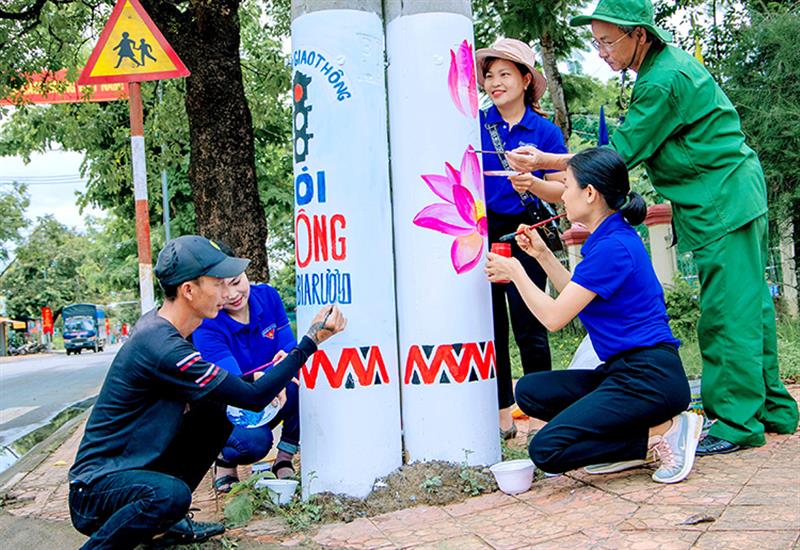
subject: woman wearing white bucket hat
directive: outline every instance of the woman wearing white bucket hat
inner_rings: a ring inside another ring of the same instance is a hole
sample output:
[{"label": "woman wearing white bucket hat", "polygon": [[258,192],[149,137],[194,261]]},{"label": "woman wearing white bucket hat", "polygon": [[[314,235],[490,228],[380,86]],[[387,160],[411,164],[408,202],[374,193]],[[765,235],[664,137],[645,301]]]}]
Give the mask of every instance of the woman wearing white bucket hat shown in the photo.
[{"label": "woman wearing white bucket hat", "polygon": [[[482,150],[500,152],[531,144],[541,150],[553,153],[567,153],[560,129],[545,117],[538,103],[546,90],[546,79],[535,67],[535,55],[528,45],[516,39],[500,39],[491,48],[477,49],[478,82],[494,104],[481,114]],[[513,438],[516,432],[511,415],[511,408],[514,403],[508,342],[509,311],[515,339],[519,348],[523,371],[527,374],[551,369],[551,359],[546,330],[531,313],[513,285],[492,284],[492,293],[501,435],[505,438]],[[563,188],[561,182],[545,181],[542,171],[507,176],[498,173],[510,169],[503,154],[483,154],[490,243],[497,242],[500,236],[515,231],[521,224],[532,223],[524,204],[534,201],[559,201]],[[546,283],[546,275],[538,263],[512,243],[511,248],[512,256],[518,258],[533,281],[542,289]]]}]

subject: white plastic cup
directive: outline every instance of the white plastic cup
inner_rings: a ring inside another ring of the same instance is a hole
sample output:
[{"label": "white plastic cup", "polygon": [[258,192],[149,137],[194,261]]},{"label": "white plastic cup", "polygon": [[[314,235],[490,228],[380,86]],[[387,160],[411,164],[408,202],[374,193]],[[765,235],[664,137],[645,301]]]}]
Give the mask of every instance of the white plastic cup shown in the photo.
[{"label": "white plastic cup", "polygon": [[509,495],[513,495],[525,492],[531,488],[535,468],[534,463],[529,459],[520,459],[516,460],[498,462],[489,468],[493,474],[501,491]]},{"label": "white plastic cup", "polygon": [[291,479],[261,479],[256,482],[255,486],[261,488],[266,488],[273,502],[277,505],[284,505],[290,502],[295,492],[299,482]]}]

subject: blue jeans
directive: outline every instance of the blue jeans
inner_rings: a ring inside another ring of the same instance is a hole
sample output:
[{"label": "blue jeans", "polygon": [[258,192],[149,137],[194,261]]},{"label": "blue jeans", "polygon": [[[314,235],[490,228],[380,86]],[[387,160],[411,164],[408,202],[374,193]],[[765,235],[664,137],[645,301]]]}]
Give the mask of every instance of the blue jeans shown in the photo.
[{"label": "blue jeans", "polygon": [[251,464],[260,460],[266,456],[272,447],[273,441],[272,431],[279,423],[283,422],[281,440],[278,445],[279,449],[291,454],[296,453],[299,447],[300,428],[299,419],[299,389],[297,384],[290,382],[286,387],[287,398],[286,402],[274,419],[267,424],[258,428],[250,428],[235,426],[222,452],[222,457],[225,462],[236,465]]},{"label": "blue jeans", "polygon": [[111,549],[132,548],[166,530],[184,517],[191,504],[192,492],[186,483],[170,475],[144,470],[130,470],[107,475],[88,486],[71,484],[69,499],[70,510],[73,525],[81,533],[91,537],[82,548],[87,549]]},{"label": "blue jeans", "polygon": [[199,484],[230,434],[232,427],[225,414],[223,405],[202,402],[192,404],[189,412],[185,415],[180,429],[164,454],[153,463],[141,469],[120,471],[103,476],[89,483],[75,482],[70,483],[69,505],[72,522],[77,531],[91,537],[81,549],[131,549],[165,531],[184,517],[189,510],[193,491]]}]

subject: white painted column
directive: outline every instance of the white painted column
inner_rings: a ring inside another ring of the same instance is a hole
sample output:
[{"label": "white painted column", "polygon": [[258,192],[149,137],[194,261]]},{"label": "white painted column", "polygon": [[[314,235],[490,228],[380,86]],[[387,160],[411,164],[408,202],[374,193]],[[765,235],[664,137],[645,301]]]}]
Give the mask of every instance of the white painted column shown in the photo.
[{"label": "white painted column", "polygon": [[385,0],[391,155],[398,312],[404,441],[408,461],[443,460],[487,465],[500,460],[494,350],[490,287],[484,272],[486,242],[486,211],[480,162],[474,151],[480,143],[471,5],[468,0],[412,2]]},{"label": "white painted column", "polygon": [[336,302],[349,320],[346,331],[320,347],[303,368],[300,394],[302,483],[304,495],[327,491],[361,497],[367,496],[376,478],[390,473],[402,464],[399,390],[387,132],[384,35],[380,0],[353,2],[294,0],[293,7],[292,40],[293,83],[297,322],[298,331],[304,331],[320,307]]},{"label": "white painted column", "polygon": [[570,272],[574,273],[575,268],[582,258],[580,251],[583,245],[590,235],[589,231],[582,227],[578,226],[574,226],[562,233],[561,238],[566,246]]},{"label": "white painted column", "polygon": [[644,223],[648,227],[651,257],[657,277],[663,286],[667,287],[672,285],[677,268],[677,260],[675,248],[671,246],[673,238],[671,223],[672,219],[672,208],[669,202],[648,207]]},{"label": "white painted column", "polygon": [[797,275],[796,271],[797,267],[797,259],[794,254],[793,225],[791,221],[787,221],[779,224],[780,244],[780,255],[782,270],[782,293],[788,315],[793,318],[798,318],[798,300]]}]

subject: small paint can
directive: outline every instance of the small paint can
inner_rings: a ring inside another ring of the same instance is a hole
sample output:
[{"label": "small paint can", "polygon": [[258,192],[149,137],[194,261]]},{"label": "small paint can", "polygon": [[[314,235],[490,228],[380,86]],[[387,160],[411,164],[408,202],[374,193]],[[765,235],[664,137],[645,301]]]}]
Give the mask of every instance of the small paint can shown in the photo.
[{"label": "small paint can", "polygon": [[[506,257],[511,257],[511,243],[503,243],[497,242],[491,244],[490,251],[495,254]],[[499,280],[494,283],[509,283],[509,280]]]}]

